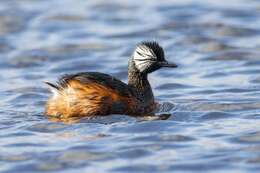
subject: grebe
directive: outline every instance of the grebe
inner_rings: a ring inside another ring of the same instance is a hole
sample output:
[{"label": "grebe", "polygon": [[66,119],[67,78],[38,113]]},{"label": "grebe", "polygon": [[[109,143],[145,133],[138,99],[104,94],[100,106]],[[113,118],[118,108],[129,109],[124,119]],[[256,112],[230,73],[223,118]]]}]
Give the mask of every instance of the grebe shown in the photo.
[{"label": "grebe", "polygon": [[156,107],[152,90],[147,77],[148,74],[157,70],[162,67],[169,67],[176,68],[177,64],[169,63],[165,60],[163,48],[157,42],[141,42],[136,47],[128,63],[128,85],[110,75],[97,72],[84,72],[75,74],[65,75],[60,78],[56,84],[46,82],[53,94],[47,101],[46,106],[45,115],[62,118],[80,117],[100,115],[119,114],[124,114],[136,116],[152,114]]}]

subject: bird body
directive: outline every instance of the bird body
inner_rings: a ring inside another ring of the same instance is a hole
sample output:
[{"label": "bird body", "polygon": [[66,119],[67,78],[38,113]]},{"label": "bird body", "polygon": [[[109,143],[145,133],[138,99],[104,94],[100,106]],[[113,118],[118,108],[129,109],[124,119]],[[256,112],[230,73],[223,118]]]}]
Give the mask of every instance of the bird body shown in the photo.
[{"label": "bird body", "polygon": [[156,107],[152,90],[147,77],[147,74],[152,72],[164,66],[169,67],[178,67],[174,64],[169,64],[164,58],[164,53],[162,48],[155,42],[141,42],[136,48],[132,56],[129,60],[128,71],[128,84],[125,83],[107,74],[96,72],[86,72],[69,75],[65,75],[60,78],[56,84],[46,82],[49,86],[53,94],[46,103],[45,115],[63,118],[103,115],[116,114],[124,114],[138,116],[152,113]]}]

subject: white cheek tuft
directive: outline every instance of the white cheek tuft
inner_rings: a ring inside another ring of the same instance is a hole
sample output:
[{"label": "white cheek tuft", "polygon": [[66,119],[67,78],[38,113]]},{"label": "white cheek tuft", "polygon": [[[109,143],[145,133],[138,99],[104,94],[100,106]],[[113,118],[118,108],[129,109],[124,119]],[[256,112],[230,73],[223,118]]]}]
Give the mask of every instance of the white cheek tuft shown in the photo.
[{"label": "white cheek tuft", "polygon": [[151,49],[144,45],[139,45],[136,49],[133,56],[133,59],[135,63],[137,69],[142,72],[143,71],[153,64],[154,61],[156,61],[156,56],[153,51],[152,49],[151,51]]},{"label": "white cheek tuft", "polygon": [[148,46],[141,45],[139,46],[138,46],[134,52],[134,60],[144,60],[148,59],[150,60],[154,60],[156,59],[156,55],[154,54],[153,50],[147,47]]},{"label": "white cheek tuft", "polygon": [[135,62],[134,60],[137,69],[142,72],[143,71],[148,68],[148,67],[152,65],[152,62],[148,60],[146,61],[140,61],[136,60]]}]

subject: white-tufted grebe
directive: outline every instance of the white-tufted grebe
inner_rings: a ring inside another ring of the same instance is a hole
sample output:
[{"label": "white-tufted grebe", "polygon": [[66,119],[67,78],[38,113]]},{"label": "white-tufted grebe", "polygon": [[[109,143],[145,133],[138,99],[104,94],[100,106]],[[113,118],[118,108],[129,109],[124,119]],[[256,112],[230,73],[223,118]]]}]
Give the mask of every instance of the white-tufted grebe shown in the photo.
[{"label": "white-tufted grebe", "polygon": [[140,42],[137,46],[129,60],[128,67],[128,85],[110,75],[97,72],[86,72],[62,76],[56,84],[46,82],[50,87],[53,94],[46,103],[46,107],[45,114],[51,116],[63,118],[92,116],[97,115],[124,114],[138,116],[152,113],[156,107],[152,90],[147,77],[148,74],[157,70],[162,67],[169,67],[176,68],[178,65],[171,63],[171,64],[166,61],[164,56],[164,52],[161,46],[155,42]]}]

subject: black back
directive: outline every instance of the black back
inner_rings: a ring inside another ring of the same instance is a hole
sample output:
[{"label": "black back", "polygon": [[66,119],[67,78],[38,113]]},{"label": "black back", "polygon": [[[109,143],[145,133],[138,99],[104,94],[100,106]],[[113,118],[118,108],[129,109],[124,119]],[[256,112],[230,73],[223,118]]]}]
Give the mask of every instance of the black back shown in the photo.
[{"label": "black back", "polygon": [[123,96],[128,96],[132,95],[132,92],[128,85],[119,80],[114,77],[107,74],[96,72],[80,72],[82,73],[72,74],[68,74],[64,75],[60,78],[55,86],[58,90],[61,90],[67,87],[70,80],[76,80],[83,84],[97,83],[115,90],[118,91],[119,94]]}]

